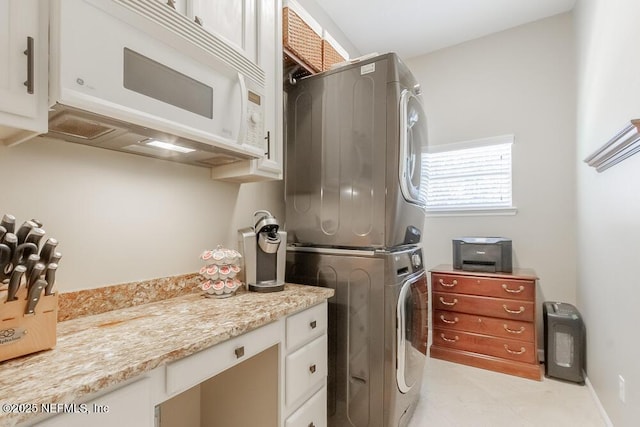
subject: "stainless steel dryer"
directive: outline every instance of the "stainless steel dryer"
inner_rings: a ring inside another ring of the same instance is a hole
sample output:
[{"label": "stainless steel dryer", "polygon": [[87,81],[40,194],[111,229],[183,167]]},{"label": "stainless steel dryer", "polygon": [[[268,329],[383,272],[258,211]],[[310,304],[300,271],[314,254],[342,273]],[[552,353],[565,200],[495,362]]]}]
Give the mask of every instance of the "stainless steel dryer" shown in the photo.
[{"label": "stainless steel dryer", "polygon": [[427,283],[420,249],[415,247],[394,251],[344,251],[305,247],[290,249],[287,254],[286,281],[333,288],[336,294],[329,300],[328,425],[332,427],[394,427],[407,425],[418,401],[427,349],[428,326],[427,319]]},{"label": "stainless steel dryer", "polygon": [[419,243],[423,229],[425,202],[421,179],[421,157],[427,146],[426,118],[422,107],[419,84],[408,69],[393,52],[302,79],[287,89],[286,214],[286,226],[290,242],[304,245],[352,248],[388,248]]}]

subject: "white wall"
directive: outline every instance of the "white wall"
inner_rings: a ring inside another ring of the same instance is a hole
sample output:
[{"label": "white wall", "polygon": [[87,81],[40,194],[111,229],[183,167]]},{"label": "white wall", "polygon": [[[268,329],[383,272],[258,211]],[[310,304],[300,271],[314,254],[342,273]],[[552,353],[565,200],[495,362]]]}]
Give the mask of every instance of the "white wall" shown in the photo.
[{"label": "white wall", "polygon": [[20,225],[26,219],[36,218],[42,221],[48,237],[59,239],[59,250],[64,254],[55,280],[59,291],[68,291],[195,272],[202,266],[198,258],[202,250],[220,245],[237,248],[237,229],[252,225],[252,214],[257,209],[268,209],[284,221],[283,183],[230,184],[211,181],[208,169],[42,138],[36,138],[11,148],[0,146],[0,214],[9,213],[15,215]]},{"label": "white wall", "polygon": [[513,239],[514,267],[534,268],[539,277],[538,300],[559,300],[575,304],[576,294],[575,172],[575,77],[572,15],[562,14],[422,56],[409,59],[407,63],[421,83],[429,124],[430,144],[443,144],[514,133],[513,158],[513,200],[519,211],[512,216],[427,217],[424,235],[425,260],[428,267],[452,262],[451,238],[462,236],[505,236]]},{"label": "white wall", "polygon": [[[640,3],[636,0],[583,0],[577,3],[576,16],[578,61],[577,170],[578,196],[577,203],[579,244],[577,301],[586,322],[588,336],[587,367],[588,376],[611,420],[615,426],[636,426],[640,421],[640,342],[638,338],[637,317],[640,295],[638,277],[640,230],[640,155],[630,158],[602,173],[598,173],[581,161],[606,142],[633,119],[640,118],[640,58],[637,54],[640,34],[637,18],[640,14]],[[622,375],[626,383],[626,404],[618,399],[618,375]]]}]

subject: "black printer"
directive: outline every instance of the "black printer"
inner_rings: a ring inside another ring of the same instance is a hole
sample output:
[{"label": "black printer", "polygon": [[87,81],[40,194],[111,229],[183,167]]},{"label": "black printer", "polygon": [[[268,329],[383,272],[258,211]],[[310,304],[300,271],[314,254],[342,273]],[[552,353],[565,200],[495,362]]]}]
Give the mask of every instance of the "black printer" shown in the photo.
[{"label": "black printer", "polygon": [[453,239],[453,268],[459,270],[489,272],[512,272],[512,243],[511,239],[499,237],[463,237]]}]

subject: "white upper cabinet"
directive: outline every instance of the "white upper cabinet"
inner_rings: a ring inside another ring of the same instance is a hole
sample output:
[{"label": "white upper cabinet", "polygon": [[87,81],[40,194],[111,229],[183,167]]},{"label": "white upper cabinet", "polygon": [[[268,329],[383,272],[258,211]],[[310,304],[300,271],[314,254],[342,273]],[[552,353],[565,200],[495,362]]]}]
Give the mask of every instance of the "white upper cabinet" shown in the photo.
[{"label": "white upper cabinet", "polygon": [[17,144],[33,136],[47,131],[48,67],[48,2],[35,0],[2,0],[0,4],[0,142],[9,145]]}]

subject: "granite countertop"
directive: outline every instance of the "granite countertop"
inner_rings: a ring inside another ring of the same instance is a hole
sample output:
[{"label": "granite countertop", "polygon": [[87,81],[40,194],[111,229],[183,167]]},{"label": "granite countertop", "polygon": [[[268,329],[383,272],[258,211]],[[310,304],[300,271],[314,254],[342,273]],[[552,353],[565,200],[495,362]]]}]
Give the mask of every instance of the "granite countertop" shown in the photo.
[{"label": "granite countertop", "polygon": [[[140,375],[166,363],[177,360],[319,303],[333,295],[333,289],[287,284],[283,292],[265,293],[239,292],[233,297],[224,299],[206,298],[201,294],[190,294],[160,301],[61,322],[57,325],[57,346],[53,349],[0,363],[0,404],[30,404],[71,403],[87,397],[91,394]],[[0,410],[0,426],[11,426],[37,415],[26,413],[10,413]]]}]

